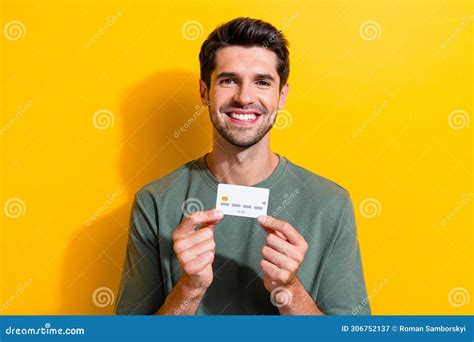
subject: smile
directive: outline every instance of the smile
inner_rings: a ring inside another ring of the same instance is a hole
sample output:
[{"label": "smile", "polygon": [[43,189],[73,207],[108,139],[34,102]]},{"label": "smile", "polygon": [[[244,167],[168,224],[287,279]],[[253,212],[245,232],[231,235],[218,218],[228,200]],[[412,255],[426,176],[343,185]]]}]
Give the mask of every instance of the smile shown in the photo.
[{"label": "smile", "polygon": [[258,121],[258,118],[262,115],[254,112],[250,113],[234,112],[226,112],[225,114],[228,116],[231,122],[242,125],[249,125],[253,124]]}]

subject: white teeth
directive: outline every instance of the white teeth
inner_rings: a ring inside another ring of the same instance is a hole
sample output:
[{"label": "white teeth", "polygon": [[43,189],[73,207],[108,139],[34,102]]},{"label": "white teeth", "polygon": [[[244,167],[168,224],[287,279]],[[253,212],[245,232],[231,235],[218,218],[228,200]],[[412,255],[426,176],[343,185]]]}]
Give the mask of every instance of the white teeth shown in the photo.
[{"label": "white teeth", "polygon": [[242,114],[230,113],[230,116],[235,119],[243,121],[251,121],[256,119],[256,115],[254,114]]}]

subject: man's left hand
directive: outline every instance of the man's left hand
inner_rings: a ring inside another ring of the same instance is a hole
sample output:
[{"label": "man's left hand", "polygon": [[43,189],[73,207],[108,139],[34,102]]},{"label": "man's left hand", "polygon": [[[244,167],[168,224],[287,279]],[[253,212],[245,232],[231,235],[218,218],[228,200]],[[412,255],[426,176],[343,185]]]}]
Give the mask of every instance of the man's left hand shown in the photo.
[{"label": "man's left hand", "polygon": [[258,221],[263,228],[268,234],[266,239],[266,243],[261,252],[263,257],[260,266],[264,274],[264,285],[267,290],[271,292],[278,287],[290,288],[297,282],[297,273],[303,261],[308,248],[308,244],[300,233],[289,223],[266,215],[258,216]]}]

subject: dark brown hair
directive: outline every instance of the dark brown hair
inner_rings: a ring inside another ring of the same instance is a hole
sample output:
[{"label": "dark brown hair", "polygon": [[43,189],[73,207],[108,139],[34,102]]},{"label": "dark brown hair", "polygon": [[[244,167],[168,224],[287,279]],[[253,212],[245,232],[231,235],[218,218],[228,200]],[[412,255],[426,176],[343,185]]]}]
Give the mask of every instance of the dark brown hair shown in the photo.
[{"label": "dark brown hair", "polygon": [[289,52],[288,48],[289,44],[283,34],[272,25],[259,19],[254,19],[246,17],[239,17],[220,25],[213,31],[209,35],[202,45],[199,55],[200,65],[200,76],[209,89],[210,87],[210,76],[216,65],[216,53],[219,48],[235,45],[247,47],[260,46],[269,49],[275,53],[277,57],[277,69],[280,79],[280,90],[287,81],[289,74]]}]

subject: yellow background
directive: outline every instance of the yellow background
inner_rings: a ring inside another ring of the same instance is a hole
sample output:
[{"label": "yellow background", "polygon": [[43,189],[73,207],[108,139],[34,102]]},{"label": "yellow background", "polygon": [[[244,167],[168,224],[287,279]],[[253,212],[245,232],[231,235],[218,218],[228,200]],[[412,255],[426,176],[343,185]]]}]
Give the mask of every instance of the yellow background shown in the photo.
[{"label": "yellow background", "polygon": [[[283,31],[291,43],[290,93],[285,113],[292,123],[272,133],[272,149],[296,163],[349,189],[354,203],[368,292],[374,314],[473,314],[473,203],[472,76],[473,10],[471,1],[312,1],[208,1],[2,1],[2,62],[1,129],[2,149],[0,313],[5,314],[112,314],[114,305],[96,306],[92,299],[93,291],[104,286],[111,289],[116,298],[127,238],[127,224],[134,193],[141,187],[211,149],[211,125],[206,111],[177,139],[172,134],[194,115],[198,100],[199,48],[205,38],[218,24],[241,15],[267,20]],[[93,123],[93,113],[105,109],[113,114],[113,123],[100,130]],[[21,21],[20,35],[4,30],[12,20]],[[366,198],[375,203],[375,216],[360,206]],[[197,30],[182,31],[190,21],[198,21]],[[10,206],[12,199],[21,199],[19,212]],[[360,30],[372,21],[380,26],[374,30]]]}]

